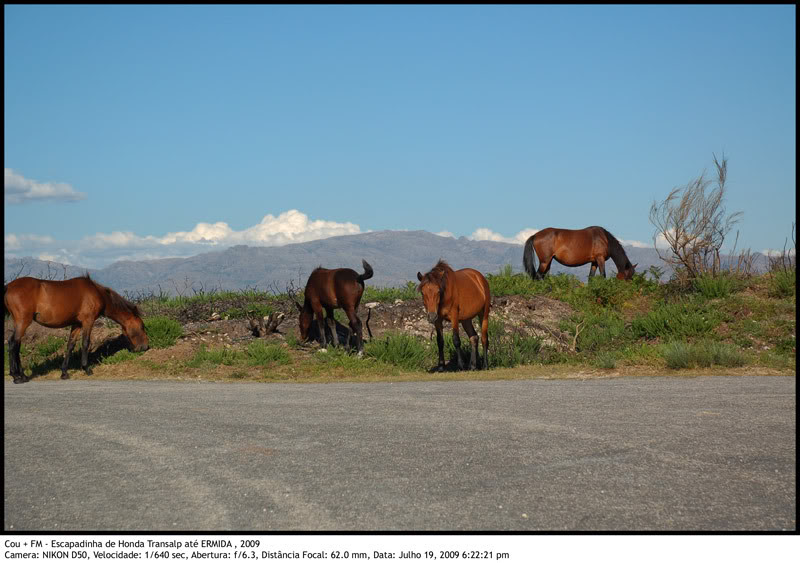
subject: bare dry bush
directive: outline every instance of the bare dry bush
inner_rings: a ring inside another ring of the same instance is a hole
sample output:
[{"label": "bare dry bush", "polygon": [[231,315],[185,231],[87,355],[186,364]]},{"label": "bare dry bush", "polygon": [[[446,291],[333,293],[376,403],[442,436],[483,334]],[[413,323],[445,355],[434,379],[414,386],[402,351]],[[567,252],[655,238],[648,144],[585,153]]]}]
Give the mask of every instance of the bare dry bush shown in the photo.
[{"label": "bare dry bush", "polygon": [[[720,162],[714,154],[714,162],[717,174],[717,186],[706,192],[712,181],[707,179],[705,172],[684,186],[673,189],[661,203],[654,201],[650,210],[650,220],[657,229],[653,238],[655,244],[661,237],[667,242],[668,248],[666,252],[654,244],[660,258],[672,266],[673,270],[689,280],[705,275],[717,275],[722,269],[721,249],[727,236],[733,227],[741,218],[742,212],[727,214],[724,206],[727,172],[727,159],[723,156]],[[740,266],[744,267],[750,254],[747,250],[741,257]]]},{"label": "bare dry bush", "polygon": [[792,222],[791,236],[792,244],[790,248],[788,245],[788,237],[786,240],[781,254],[772,254],[767,256],[769,272],[785,272],[796,271],[796,223]]}]

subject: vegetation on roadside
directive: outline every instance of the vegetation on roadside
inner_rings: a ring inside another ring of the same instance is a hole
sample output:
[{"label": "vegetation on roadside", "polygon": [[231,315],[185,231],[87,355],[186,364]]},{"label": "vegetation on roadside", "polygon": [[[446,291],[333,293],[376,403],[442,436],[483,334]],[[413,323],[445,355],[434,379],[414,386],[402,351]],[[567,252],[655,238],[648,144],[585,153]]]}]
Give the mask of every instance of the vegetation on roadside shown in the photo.
[{"label": "vegetation on roadside", "polygon": [[[520,296],[524,298],[545,297],[567,303],[573,312],[561,320],[558,327],[568,338],[568,346],[556,347],[495,312],[489,319],[490,369],[561,365],[606,370],[637,366],[675,370],[743,366],[790,369],[796,366],[796,269],[783,267],[762,275],[702,274],[688,284],[679,279],[659,284],[658,276],[639,273],[629,282],[595,276],[585,284],[569,274],[552,275],[536,282],[507,266],[497,273],[487,275],[493,297]],[[287,327],[283,341],[257,339],[241,345],[195,349],[189,358],[157,361],[123,349],[99,360],[102,367],[134,363],[153,373],[180,377],[222,370],[232,379],[261,380],[295,380],[312,377],[327,379],[385,377],[427,372],[437,365],[438,351],[435,338],[421,338],[405,332],[390,332],[365,343],[364,357],[331,346],[325,353],[298,341],[294,326]],[[186,319],[207,320],[215,315],[242,318],[293,310],[289,295],[248,290],[187,297],[145,296],[137,300],[144,317],[151,348],[164,349],[174,346],[183,335]],[[23,363],[31,373],[41,375],[60,369],[66,342],[65,338],[52,336],[34,346],[22,346]],[[399,288],[367,288],[361,303],[419,299],[415,284],[411,282]],[[445,330],[445,360],[455,366],[456,352],[450,332]],[[469,338],[461,331],[462,361],[468,365],[471,352]],[[484,352],[479,344],[479,366]],[[79,340],[73,355],[80,352]]]}]

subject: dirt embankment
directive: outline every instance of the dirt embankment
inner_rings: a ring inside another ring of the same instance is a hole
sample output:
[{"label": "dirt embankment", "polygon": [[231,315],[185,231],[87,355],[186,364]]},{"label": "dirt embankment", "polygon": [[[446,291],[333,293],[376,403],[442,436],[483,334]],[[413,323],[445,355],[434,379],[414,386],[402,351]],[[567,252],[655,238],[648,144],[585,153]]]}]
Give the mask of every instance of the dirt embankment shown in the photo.
[{"label": "dirt embankment", "polygon": [[[509,296],[493,298],[489,319],[500,321],[506,332],[518,331],[541,337],[546,345],[562,348],[570,348],[572,337],[558,328],[562,321],[574,313],[570,306],[562,302],[544,297]],[[230,346],[243,346],[260,337],[282,342],[289,333],[298,334],[298,312],[289,302],[278,308],[285,316],[273,334],[255,336],[248,319],[225,319],[220,312],[211,309],[205,313],[202,320],[188,320],[183,323],[184,334],[170,355],[205,345],[209,347]],[[404,332],[428,339],[434,335],[434,328],[427,320],[421,299],[388,302],[362,302],[358,315],[368,326],[373,338],[379,339],[388,333]],[[90,352],[94,358],[110,355],[125,347],[127,343],[118,324],[101,317],[95,324],[92,333]],[[27,330],[23,340],[25,347],[33,348],[53,336],[67,339],[68,329],[50,329],[34,323]],[[6,318],[3,337],[6,343],[13,330],[13,322]],[[154,356],[170,353],[151,349],[145,354]],[[337,322],[340,334],[346,329]],[[450,331],[450,324],[445,322],[445,330]],[[363,336],[369,338],[366,325]]]}]

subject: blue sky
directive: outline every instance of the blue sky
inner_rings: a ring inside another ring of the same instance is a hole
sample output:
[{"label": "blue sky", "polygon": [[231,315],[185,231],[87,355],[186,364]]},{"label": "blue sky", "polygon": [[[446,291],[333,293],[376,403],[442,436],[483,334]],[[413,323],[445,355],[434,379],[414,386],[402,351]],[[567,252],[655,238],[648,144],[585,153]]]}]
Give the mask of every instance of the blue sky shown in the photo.
[{"label": "blue sky", "polygon": [[31,256],[99,268],[116,260],[187,256],[236,244],[271,245],[374,230],[403,229],[519,242],[543,227],[579,228],[600,224],[628,243],[651,246],[655,229],[647,217],[651,203],[713,168],[713,154],[729,158],[727,210],[742,211],[739,245],[758,250],[782,248],[796,215],[796,6],[11,6],[4,6],[4,75],[5,257]]}]

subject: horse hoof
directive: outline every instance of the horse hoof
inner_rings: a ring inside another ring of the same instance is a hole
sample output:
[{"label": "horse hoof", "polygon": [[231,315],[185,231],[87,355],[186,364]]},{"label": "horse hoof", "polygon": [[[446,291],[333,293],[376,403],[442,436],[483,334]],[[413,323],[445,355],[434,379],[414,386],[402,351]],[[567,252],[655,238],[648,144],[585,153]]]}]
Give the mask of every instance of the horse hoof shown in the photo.
[{"label": "horse hoof", "polygon": [[13,382],[15,384],[19,384],[24,383],[29,381],[30,379],[26,377],[14,377]]},{"label": "horse hoof", "polygon": [[64,380],[68,379],[70,378],[69,374],[65,373],[64,372],[61,376],[61,379]]}]

